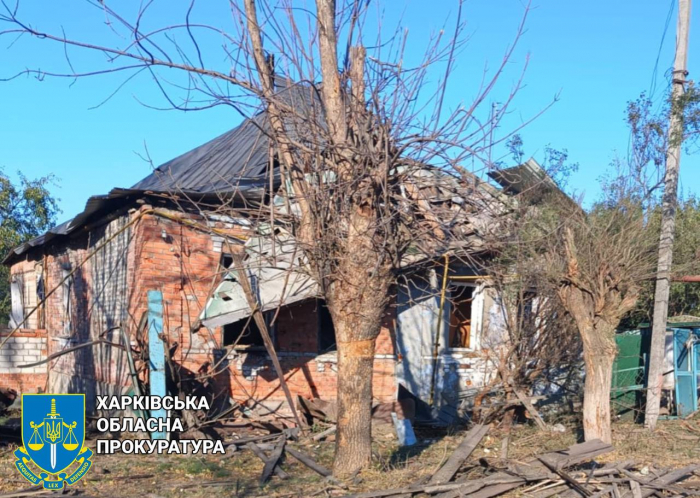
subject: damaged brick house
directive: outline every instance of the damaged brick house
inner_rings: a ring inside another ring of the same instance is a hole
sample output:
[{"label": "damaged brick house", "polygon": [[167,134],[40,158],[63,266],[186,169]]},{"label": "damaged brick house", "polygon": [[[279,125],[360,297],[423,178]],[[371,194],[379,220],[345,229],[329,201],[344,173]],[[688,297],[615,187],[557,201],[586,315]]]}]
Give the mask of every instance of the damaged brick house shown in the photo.
[{"label": "damaged brick house", "polygon": [[[163,325],[173,363],[196,377],[213,373],[218,396],[244,404],[253,402],[275,410],[286,400],[271,362],[231,266],[233,255],[244,250],[248,255],[248,267],[292,395],[333,400],[336,390],[337,360],[332,320],[312,281],[295,270],[294,243],[290,236],[277,230],[274,237],[261,237],[248,214],[271,200],[281,181],[270,168],[270,146],[259,125],[265,120],[263,113],[209,142],[166,163],[129,189],[115,189],[106,195],[92,197],[80,215],[16,249],[3,260],[11,269],[13,307],[10,325],[22,325],[0,351],[0,384],[25,392],[86,392],[88,410],[94,409],[95,395],[127,393],[132,385],[125,343],[129,342],[136,352],[144,347],[143,320],[148,308],[147,291],[160,290],[163,298]],[[395,401],[401,388],[430,405],[457,404],[461,392],[483,385],[491,373],[485,354],[491,336],[503,333],[498,298],[477,270],[454,264],[443,282],[442,264],[429,264],[408,273],[397,288],[395,302],[387,312],[376,349],[373,392],[377,402]],[[517,184],[501,175],[496,178],[506,192],[518,192]],[[488,184],[481,185],[493,195],[503,195]],[[50,361],[28,368],[19,368],[51,357]],[[52,357],[70,348],[71,353]]]}]

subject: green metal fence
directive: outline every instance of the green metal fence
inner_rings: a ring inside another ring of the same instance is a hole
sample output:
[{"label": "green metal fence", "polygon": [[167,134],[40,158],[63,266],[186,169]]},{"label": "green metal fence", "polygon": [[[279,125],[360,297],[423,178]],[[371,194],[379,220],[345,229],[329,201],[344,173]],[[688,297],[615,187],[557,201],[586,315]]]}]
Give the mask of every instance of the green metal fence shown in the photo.
[{"label": "green metal fence", "polygon": [[611,408],[617,416],[636,418],[643,411],[644,393],[646,378],[646,353],[644,348],[646,335],[643,330],[635,330],[616,335],[616,341],[618,348],[618,355],[613,366],[613,373],[611,395]]}]

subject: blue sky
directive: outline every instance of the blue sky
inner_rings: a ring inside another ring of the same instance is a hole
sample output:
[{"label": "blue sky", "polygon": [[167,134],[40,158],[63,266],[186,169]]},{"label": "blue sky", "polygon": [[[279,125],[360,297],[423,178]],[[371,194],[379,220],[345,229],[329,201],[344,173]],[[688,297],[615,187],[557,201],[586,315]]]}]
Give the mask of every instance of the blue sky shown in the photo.
[{"label": "blue sky", "polygon": [[[523,88],[499,134],[544,108],[558,92],[561,100],[522,132],[526,153],[540,159],[545,145],[568,149],[570,158],[581,166],[570,182],[570,186],[590,201],[599,194],[598,182],[616,152],[625,155],[629,137],[623,118],[627,101],[650,89],[657,55],[656,95],[667,88],[675,40],[675,11],[663,46],[659,49],[671,0],[590,0],[586,1],[534,0],[526,31],[493,99],[502,99],[517,77],[528,53],[530,60]],[[107,193],[113,187],[129,187],[150,172],[150,165],[140,158],[146,147],[156,166],[238,125],[240,118],[231,110],[223,108],[200,112],[156,111],[142,106],[139,101],[165,106],[147,74],[131,81],[107,104],[92,110],[123,81],[123,77],[111,75],[72,82],[58,79],[21,78],[0,84],[0,164],[10,175],[19,170],[31,177],[53,174],[60,179],[53,192],[61,199],[62,220],[79,213],[90,195]],[[485,64],[492,68],[498,64],[522,16],[523,3],[517,0],[468,0],[464,12],[470,39],[461,54],[447,98],[450,106],[469,101]],[[100,14],[76,1],[25,0],[19,13],[40,29],[64,28],[70,37],[104,42],[111,35]],[[409,43],[420,49],[430,34],[455,18],[456,0],[382,0],[384,24],[399,24],[409,30]],[[36,40],[21,39],[10,48],[6,37],[0,45],[0,76],[6,76],[29,66],[45,69],[66,69],[61,49]],[[682,164],[681,187],[684,193],[699,193],[700,179],[697,156],[687,156]],[[230,21],[220,7],[228,2],[208,0],[197,7],[196,15],[224,26]],[[150,22],[161,25],[184,14],[190,2],[173,0]],[[700,13],[695,14],[691,27],[689,70],[692,79],[700,56],[694,48],[700,38]],[[71,51],[71,60],[78,70],[93,69],[96,55]],[[121,2],[133,11],[133,2]]]}]

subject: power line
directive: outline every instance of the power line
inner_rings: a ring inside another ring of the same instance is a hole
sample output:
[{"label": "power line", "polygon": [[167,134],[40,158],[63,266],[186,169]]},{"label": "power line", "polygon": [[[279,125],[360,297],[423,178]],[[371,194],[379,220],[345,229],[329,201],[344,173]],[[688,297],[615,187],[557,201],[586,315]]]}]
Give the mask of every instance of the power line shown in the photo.
[{"label": "power line", "polygon": [[658,68],[660,57],[663,47],[675,6],[676,0],[671,0],[664,28],[658,50],[653,70],[649,92],[649,98],[653,100],[656,89],[656,83]]}]

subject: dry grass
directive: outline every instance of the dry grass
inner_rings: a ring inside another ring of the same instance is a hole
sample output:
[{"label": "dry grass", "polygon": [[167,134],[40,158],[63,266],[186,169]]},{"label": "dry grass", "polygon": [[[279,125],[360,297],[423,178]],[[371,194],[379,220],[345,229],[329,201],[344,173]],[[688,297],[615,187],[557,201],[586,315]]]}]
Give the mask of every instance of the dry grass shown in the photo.
[{"label": "dry grass", "polygon": [[[275,476],[262,490],[257,483],[263,464],[250,452],[244,450],[225,460],[219,457],[100,455],[93,456],[94,468],[75,487],[87,495],[123,497],[145,496],[202,498],[213,495],[240,497],[300,497],[337,495],[344,493],[301,464],[288,457],[283,466],[292,478],[284,482]],[[403,486],[433,474],[451,453],[464,435],[464,430],[419,430],[421,443],[411,448],[399,448],[390,430],[379,430],[375,436],[375,461],[372,468],[362,473],[361,479],[347,483],[351,491],[358,491]],[[641,466],[656,468],[679,467],[700,460],[700,422],[665,421],[654,434],[647,433],[641,426],[627,423],[616,423],[614,433],[616,451],[598,458],[600,463],[633,459]],[[573,426],[563,433],[541,433],[533,427],[520,425],[513,429],[509,453],[511,459],[522,460],[536,454],[567,447],[577,442],[578,432]],[[15,471],[12,454],[0,451],[0,492],[27,489],[28,483]],[[470,460],[477,465],[480,458],[499,459],[503,434],[496,428],[482,442]],[[300,448],[325,466],[331,467],[334,445],[331,441]],[[224,481],[226,485],[213,487],[208,484]]]}]

